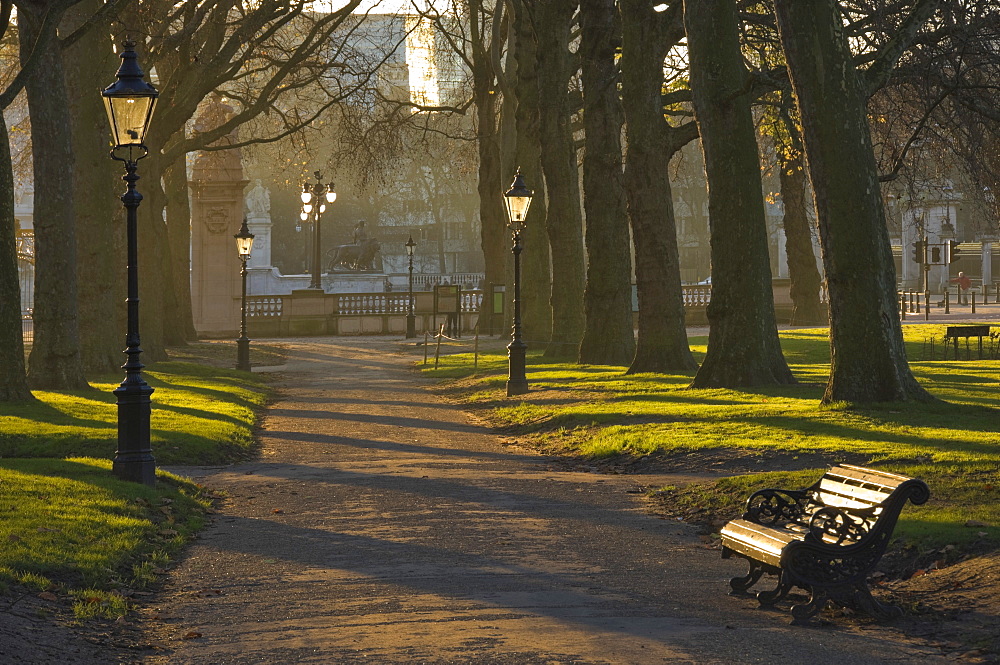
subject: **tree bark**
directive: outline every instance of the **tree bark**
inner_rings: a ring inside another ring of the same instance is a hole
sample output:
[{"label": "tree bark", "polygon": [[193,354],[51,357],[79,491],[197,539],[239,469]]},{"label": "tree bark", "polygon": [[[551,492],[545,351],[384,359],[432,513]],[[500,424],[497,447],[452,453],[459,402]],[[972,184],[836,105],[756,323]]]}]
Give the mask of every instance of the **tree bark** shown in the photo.
[{"label": "tree bark", "polygon": [[751,115],[749,75],[740,50],[736,5],[728,0],[685,0],[684,7],[689,50],[691,87],[708,180],[712,270],[712,296],[708,309],[710,328],[708,353],[691,385],[695,387],[736,387],[795,383],[781,352],[775,320],[763,199],[754,123]]},{"label": "tree bark", "polygon": [[[147,363],[166,359],[166,328],[171,317],[177,316],[176,298],[172,302],[175,307],[171,308],[173,278],[166,225],[163,220],[163,212],[166,206],[166,197],[159,174],[163,173],[161,155],[154,148],[147,159],[139,162],[138,174],[141,178],[135,188],[144,196],[138,210],[139,280],[140,304],[140,334],[143,353],[142,360]],[[123,274],[126,267],[123,256],[118,265]]]},{"label": "tree bark", "polygon": [[539,122],[542,153],[541,157],[548,203],[546,223],[552,262],[552,336],[543,355],[548,358],[577,358],[585,324],[583,299],[585,274],[582,215],[576,154],[571,123],[571,111],[568,92],[569,82],[576,70],[574,58],[569,49],[570,33],[577,2],[573,0],[552,0],[535,6],[535,29],[537,42]]},{"label": "tree bark", "polygon": [[[72,121],[73,152],[78,163],[93,166],[73,170],[73,188],[76,205],[78,295],[80,304],[80,338],[83,367],[88,374],[106,374],[114,371],[124,363],[122,338],[125,327],[125,281],[122,277],[122,267],[112,258],[124,255],[124,218],[115,185],[120,164],[108,158],[109,133],[108,120],[99,91],[110,83],[119,61],[107,44],[108,25],[91,28],[82,38],[65,50],[66,81]],[[61,27],[66,33],[77,29],[101,7],[103,0],[86,0],[68,10]]]},{"label": "tree bark", "polygon": [[522,0],[514,1],[513,42],[511,46],[516,66],[513,84],[516,107],[515,113],[516,143],[513,168],[520,168],[526,184],[535,191],[522,236],[522,243],[525,249],[521,255],[522,277],[522,323],[523,339],[528,342],[550,340],[552,333],[551,287],[552,283],[550,252],[546,232],[547,205],[542,174],[538,103],[537,60],[537,48],[530,18]]},{"label": "tree bark", "polygon": [[172,288],[176,301],[175,313],[177,317],[173,324],[165,329],[166,343],[172,346],[180,346],[197,339],[197,333],[194,326],[191,293],[190,251],[191,245],[191,215],[186,160],[182,158],[176,161],[166,169],[163,180],[165,189],[167,222],[166,231],[170,245]]},{"label": "tree bark", "polygon": [[588,260],[584,301],[585,327],[579,357],[581,363],[616,365],[627,365],[633,360],[636,346],[632,319],[630,239],[623,182],[621,137],[623,114],[619,98],[615,55],[620,36],[615,0],[581,0],[581,54],[584,110],[585,152],[583,163],[584,206],[586,217],[586,247]]},{"label": "tree bark", "polygon": [[793,0],[775,0],[779,32],[799,110],[805,152],[814,194],[830,298],[831,374],[823,399],[824,403],[843,401],[862,403],[904,400],[928,401],[934,399],[916,382],[907,363],[895,296],[896,279],[866,112],[867,89],[854,66],[837,1],[826,0],[804,3]]},{"label": "tree bark", "polygon": [[[34,225],[36,260],[34,318],[34,340],[28,363],[28,380],[33,389],[75,389],[88,387],[84,374],[80,348],[77,277],[75,211],[72,183],[74,166],[71,126],[61,48],[49,47],[25,86],[32,124],[33,170],[37,191],[34,207]],[[22,2],[17,6],[21,63],[27,60],[49,7],[45,2]]]},{"label": "tree bark", "polygon": [[670,47],[683,35],[680,13],[669,15],[652,11],[652,5],[646,0],[621,0],[623,42],[621,59],[623,108],[626,121],[626,155],[624,181],[635,252],[636,287],[639,304],[636,351],[628,373],[689,371],[698,368],[689,348],[685,324],[675,220],[667,165],[675,152],[698,135],[694,122],[673,129],[664,120],[661,100],[663,77],[662,64]]},{"label": "tree bark", "polygon": [[793,305],[790,322],[797,325],[810,324],[822,325],[828,322],[828,315],[820,300],[821,278],[814,253],[807,208],[805,167],[801,152],[796,151],[792,156],[780,156],[779,177],[784,212],[783,225],[786,242],[786,252],[790,282],[790,295]]},{"label": "tree bark", "polygon": [[0,108],[0,402],[31,401],[33,397],[28,387],[25,369],[21,314],[20,292],[16,243],[17,223],[13,209],[14,187],[7,126]]},{"label": "tree bark", "polygon": [[[500,138],[498,134],[496,79],[485,43],[486,36],[479,33],[483,4],[477,0],[469,0],[470,22],[474,28],[472,50],[472,71],[473,97],[476,107],[477,143],[479,160],[477,185],[479,196],[481,228],[481,243],[484,259],[486,290],[493,284],[505,284],[506,246],[506,221],[501,198],[504,184],[502,172]],[[484,298],[484,308],[493,306],[489,296]]]}]

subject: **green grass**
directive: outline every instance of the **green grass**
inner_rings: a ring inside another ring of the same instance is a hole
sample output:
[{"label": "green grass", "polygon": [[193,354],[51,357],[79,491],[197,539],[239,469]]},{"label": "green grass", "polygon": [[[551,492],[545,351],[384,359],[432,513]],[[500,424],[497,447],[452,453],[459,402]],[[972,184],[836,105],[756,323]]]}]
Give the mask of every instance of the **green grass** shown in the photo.
[{"label": "green grass", "polygon": [[[804,329],[781,333],[783,352],[801,385],[747,390],[688,390],[693,373],[625,375],[623,367],[551,363],[541,357],[541,349],[528,352],[530,393],[514,401],[503,395],[507,359],[497,354],[480,356],[477,376],[471,377],[471,355],[443,356],[439,370],[425,369],[427,375],[455,380],[448,389],[471,404],[487,410],[491,419],[544,447],[594,458],[703,451],[724,456],[727,449],[767,459],[771,454],[823,454],[826,459],[845,458],[923,478],[932,488],[932,501],[925,507],[904,511],[899,530],[911,537],[943,542],[1000,541],[1000,412],[996,409],[1000,384],[1000,360],[942,361],[944,325],[904,326],[904,334],[912,369],[918,380],[943,402],[932,404],[889,403],[866,407],[844,404],[820,406],[819,401],[829,374],[828,330]],[[789,477],[760,475],[725,480],[708,487],[677,490],[677,500],[717,504],[710,507],[736,514],[751,489],[762,486],[803,487],[822,472],[812,468]],[[707,337],[690,339],[696,359],[703,359]],[[989,523],[989,528],[964,527],[967,520]]]},{"label": "green grass", "polygon": [[[151,445],[157,462],[163,464],[207,464],[224,463],[248,457],[252,453],[254,416],[266,400],[268,392],[264,382],[248,373],[189,362],[171,361],[157,363],[144,371],[144,378],[153,387],[151,421]],[[92,389],[82,391],[34,391],[38,402],[23,404],[0,404],[0,457],[64,457],[81,456],[111,459],[117,447],[117,409],[112,391],[121,380],[120,375],[91,382]]]},{"label": "green grass", "polygon": [[[203,524],[207,501],[196,484],[159,470],[156,489],[118,480],[109,472],[117,444],[117,409],[112,391],[122,379],[120,375],[91,381],[92,389],[80,391],[36,391],[37,402],[26,404],[0,404],[0,590],[14,586],[70,598],[77,618],[121,616],[127,609],[127,592],[153,585],[174,555]],[[157,464],[224,464],[249,457],[254,451],[253,427],[270,391],[259,377],[231,369],[232,343],[201,343],[171,351],[175,360],[156,363],[143,372],[152,388],[151,443]],[[280,347],[261,348],[252,361],[258,365],[283,363]]]},{"label": "green grass", "polygon": [[37,590],[76,595],[77,616],[112,615],[124,610],[124,600],[117,590],[144,588],[155,580],[155,571],[165,564],[203,524],[207,501],[194,483],[160,471],[156,488],[118,480],[110,473],[111,461],[83,458],[61,460],[41,459],[0,459],[0,585],[21,584]]}]

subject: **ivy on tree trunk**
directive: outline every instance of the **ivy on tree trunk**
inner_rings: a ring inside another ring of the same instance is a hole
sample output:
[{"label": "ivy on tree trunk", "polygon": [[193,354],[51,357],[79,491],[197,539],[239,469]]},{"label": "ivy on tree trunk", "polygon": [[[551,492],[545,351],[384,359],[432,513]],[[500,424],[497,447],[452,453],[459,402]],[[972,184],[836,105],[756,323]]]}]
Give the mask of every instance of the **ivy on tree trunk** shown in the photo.
[{"label": "ivy on tree trunk", "polygon": [[701,139],[708,182],[712,269],[712,297],[707,311],[710,325],[708,353],[693,381],[692,387],[728,388],[796,382],[781,353],[775,320],[764,206],[755,129],[751,112],[750,76],[740,50],[736,5],[730,0],[685,0],[684,6],[693,101]]},{"label": "ivy on tree trunk", "polygon": [[[550,339],[552,334],[551,285],[551,261],[546,229],[547,206],[542,175],[538,101],[537,62],[537,49],[523,0],[512,3],[515,9],[512,34],[512,51],[516,65],[513,87],[516,104],[515,114],[516,144],[512,168],[508,169],[511,180],[515,169],[520,168],[526,183],[535,191],[522,236],[522,243],[528,249],[521,254],[522,280],[522,321],[523,339],[529,342]],[[509,255],[510,242],[505,245]]]},{"label": "ivy on tree trunk", "polygon": [[831,374],[823,399],[824,403],[843,401],[859,403],[908,400],[928,401],[933,399],[916,381],[907,364],[896,300],[896,278],[866,111],[867,89],[863,78],[855,68],[838,3],[834,0],[803,3],[798,0],[775,0],[779,32],[799,110],[805,152],[814,193],[830,301]]},{"label": "ivy on tree trunk", "polygon": [[[90,167],[73,170],[73,186],[76,206],[78,295],[79,301],[81,355],[85,371],[92,376],[114,372],[125,361],[124,348],[126,282],[123,277],[124,269],[119,260],[125,254],[124,217],[117,187],[121,182],[120,163],[110,159],[108,154],[110,130],[106,113],[99,91],[110,83],[120,61],[107,43],[108,19],[100,27],[94,26],[65,51],[66,81],[71,112],[74,156],[78,164],[86,164]],[[102,0],[87,0],[69,8],[61,26],[62,30],[75,30],[93,16],[103,4]]]},{"label": "ivy on tree trunk", "polygon": [[807,180],[801,151],[796,151],[790,156],[781,156],[779,164],[779,180],[784,212],[783,225],[786,242],[786,253],[790,282],[790,296],[793,306],[791,320],[795,325],[812,324],[824,324],[828,322],[828,313],[819,299],[822,279],[817,266],[810,229],[811,224],[807,212],[806,186]]},{"label": "ivy on tree trunk", "polygon": [[668,171],[669,160],[675,152],[698,136],[693,121],[675,129],[665,122],[661,100],[663,79],[662,64],[670,47],[682,37],[681,15],[677,10],[657,14],[647,0],[621,0],[623,42],[621,59],[623,108],[626,121],[626,153],[624,182],[635,253],[636,290],[639,303],[637,345],[628,373],[689,371],[698,368],[689,348],[685,323],[675,220]]},{"label": "ivy on tree trunk", "polygon": [[14,189],[7,125],[0,109],[0,402],[28,401],[34,399],[28,387],[25,370],[21,315],[21,308],[16,241],[17,223],[13,209]]},{"label": "ivy on tree trunk", "polygon": [[615,57],[620,34],[615,0],[581,0],[581,39],[579,52],[581,56],[584,110],[585,150],[583,165],[584,205],[586,216],[587,275],[584,302],[586,322],[578,359],[581,363],[619,365],[628,365],[635,355],[635,340],[632,317],[630,241],[623,184],[621,136],[623,117],[617,86],[618,78]]},{"label": "ivy on tree trunk", "polygon": [[580,203],[580,189],[569,96],[569,83],[577,68],[575,59],[569,48],[573,17],[578,3],[574,0],[552,0],[536,5],[534,11],[537,44],[539,109],[542,162],[548,206],[546,221],[552,264],[552,336],[543,354],[549,358],[577,358],[584,330],[584,305],[583,301],[585,272],[582,214]]},{"label": "ivy on tree trunk", "polygon": [[[28,377],[31,387],[49,389],[74,389],[88,387],[84,374],[80,348],[77,276],[75,210],[72,182],[75,165],[71,132],[71,123],[64,76],[62,48],[52,46],[46,50],[32,76],[28,77],[25,87],[31,120],[33,169],[36,192],[33,215],[36,265],[35,274],[34,339],[28,363]],[[22,64],[28,59],[49,7],[25,4],[18,6],[19,45]],[[55,36],[47,37],[55,45]]]}]

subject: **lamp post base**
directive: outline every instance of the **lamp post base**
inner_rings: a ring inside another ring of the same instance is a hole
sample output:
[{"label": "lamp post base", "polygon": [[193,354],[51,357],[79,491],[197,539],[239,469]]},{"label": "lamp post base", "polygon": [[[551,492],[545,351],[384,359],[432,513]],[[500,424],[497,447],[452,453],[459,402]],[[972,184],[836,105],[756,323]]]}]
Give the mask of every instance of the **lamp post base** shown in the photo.
[{"label": "lamp post base", "polygon": [[411,314],[407,315],[406,324],[406,329],[405,338],[410,339],[416,337],[415,324],[415,316]]},{"label": "lamp post base", "polygon": [[119,479],[143,484],[151,487],[155,485],[155,462],[150,445],[150,425],[151,403],[150,396],[154,389],[140,379],[141,383],[137,385],[122,385],[113,392],[117,396],[118,416],[118,449],[113,460],[112,473]]},{"label": "lamp post base", "polygon": [[527,393],[529,389],[525,369],[526,363],[525,359],[526,345],[519,341],[514,341],[507,347],[508,351],[509,367],[508,380],[506,384],[506,392],[507,396],[519,395]]},{"label": "lamp post base", "polygon": [[248,338],[242,337],[237,340],[237,356],[236,369],[244,371],[251,371],[250,356],[250,341]]}]

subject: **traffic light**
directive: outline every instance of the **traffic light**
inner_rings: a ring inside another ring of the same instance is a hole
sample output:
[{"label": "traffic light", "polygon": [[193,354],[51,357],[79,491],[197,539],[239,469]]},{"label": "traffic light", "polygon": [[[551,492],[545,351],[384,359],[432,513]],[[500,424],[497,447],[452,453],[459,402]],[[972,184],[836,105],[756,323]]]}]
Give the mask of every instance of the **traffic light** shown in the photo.
[{"label": "traffic light", "polygon": [[922,240],[918,240],[913,243],[913,261],[919,264],[923,264],[925,260],[924,244]]},{"label": "traffic light", "polygon": [[959,243],[954,240],[949,240],[949,263],[956,261],[959,257],[958,256],[960,253]]},{"label": "traffic light", "polygon": [[941,258],[941,246],[932,246],[931,249],[931,264],[937,265],[942,263]]}]

